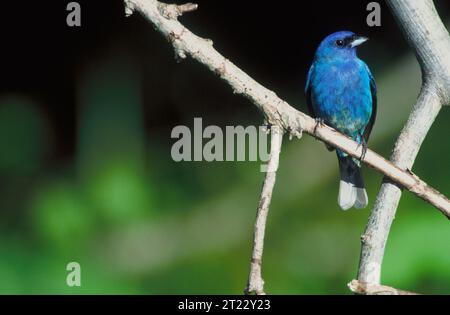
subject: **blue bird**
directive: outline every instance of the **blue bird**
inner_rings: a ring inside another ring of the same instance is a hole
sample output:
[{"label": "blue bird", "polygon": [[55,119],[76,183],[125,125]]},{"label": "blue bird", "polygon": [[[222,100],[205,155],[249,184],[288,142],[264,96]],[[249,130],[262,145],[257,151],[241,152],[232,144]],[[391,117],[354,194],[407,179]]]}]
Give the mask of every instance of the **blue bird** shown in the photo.
[{"label": "blue bird", "polygon": [[[348,31],[341,31],[329,35],[320,43],[309,71],[305,91],[309,113],[316,119],[317,123],[324,123],[349,136],[359,144],[363,146],[363,153],[367,148],[367,142],[376,118],[377,99],[376,95],[377,91],[375,81],[368,67],[356,54],[356,47],[365,42],[367,38],[356,35]],[[339,162],[340,180],[338,204],[344,211],[352,207],[359,208],[365,208],[369,202],[360,170],[360,161],[348,155],[340,150],[336,150]]]}]

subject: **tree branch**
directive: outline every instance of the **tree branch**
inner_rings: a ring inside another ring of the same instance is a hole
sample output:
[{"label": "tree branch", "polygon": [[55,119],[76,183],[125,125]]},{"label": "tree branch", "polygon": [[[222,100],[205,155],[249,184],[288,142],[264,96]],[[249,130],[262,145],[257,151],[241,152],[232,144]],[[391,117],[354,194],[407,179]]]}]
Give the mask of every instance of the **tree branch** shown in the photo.
[{"label": "tree branch", "polygon": [[[423,142],[442,106],[449,103],[450,87],[450,38],[435,9],[432,0],[415,1],[411,0],[397,1],[389,0],[388,3],[398,22],[401,26],[421,65],[423,80],[422,90],[409,118],[396,143],[390,160],[401,169],[411,169]],[[382,262],[386,243],[401,195],[402,187],[385,177],[377,197],[364,234],[361,238],[362,245],[358,275],[358,280],[362,282],[376,285],[380,284]]]},{"label": "tree branch", "polygon": [[254,293],[258,295],[264,295],[264,282],[261,274],[262,258],[264,242],[265,228],[274,185],[275,185],[276,175],[279,163],[279,157],[281,150],[283,131],[279,126],[271,126],[271,142],[270,157],[258,207],[254,230],[254,241],[251,261],[249,277],[247,286],[244,292],[246,294]]}]

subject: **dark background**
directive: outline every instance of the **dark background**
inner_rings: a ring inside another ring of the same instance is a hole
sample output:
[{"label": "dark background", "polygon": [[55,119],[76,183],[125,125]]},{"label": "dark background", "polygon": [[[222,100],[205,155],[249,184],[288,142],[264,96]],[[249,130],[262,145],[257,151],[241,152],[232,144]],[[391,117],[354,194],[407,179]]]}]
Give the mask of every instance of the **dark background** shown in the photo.
[{"label": "dark background", "polygon": [[[123,1],[81,1],[82,27],[66,26],[66,1],[5,2],[0,14],[0,155],[0,238],[0,275],[10,275],[0,285],[0,292],[8,293],[240,293],[245,283],[251,244],[252,224],[262,178],[258,163],[174,163],[170,156],[172,128],[178,125],[192,126],[194,117],[202,117],[205,125],[261,125],[262,119],[256,108],[245,99],[233,93],[217,76],[190,59],[177,63],[172,47],[138,13],[125,19]],[[370,38],[358,55],[368,63],[379,85],[380,97],[378,120],[373,131],[373,148],[387,157],[417,95],[420,82],[420,72],[407,44],[386,5],[382,1],[382,27],[366,26],[366,1],[276,1],[198,0],[199,10],[179,18],[196,35],[212,39],[217,50],[258,81],[301,110],[306,111],[303,92],[306,74],[318,44],[326,35],[339,30],[350,30]],[[342,212],[337,208],[337,169],[334,154],[328,154],[319,143],[306,137],[300,141],[286,142],[268,228],[264,271],[269,293],[347,293],[345,285],[356,274],[360,236],[370,210]],[[406,289],[442,293],[450,291],[448,224],[432,207],[405,193],[387,250],[384,278],[388,284],[402,286]],[[445,194],[450,188],[447,157],[450,150],[446,140],[448,112],[445,108],[432,130],[419,156],[415,172]],[[65,287],[65,263],[79,260],[85,271],[82,289]],[[381,180],[380,174],[367,170],[369,198],[373,202]],[[449,22],[450,4],[442,0],[435,2],[442,19]]]}]

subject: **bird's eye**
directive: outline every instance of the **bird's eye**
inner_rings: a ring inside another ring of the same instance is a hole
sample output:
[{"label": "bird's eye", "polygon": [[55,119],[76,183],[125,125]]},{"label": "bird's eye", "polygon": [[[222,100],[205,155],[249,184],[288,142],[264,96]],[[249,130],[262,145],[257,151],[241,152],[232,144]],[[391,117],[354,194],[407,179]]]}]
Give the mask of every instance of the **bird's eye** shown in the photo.
[{"label": "bird's eye", "polygon": [[336,44],[338,47],[343,47],[344,45],[344,41],[342,40],[338,40],[337,39]]}]

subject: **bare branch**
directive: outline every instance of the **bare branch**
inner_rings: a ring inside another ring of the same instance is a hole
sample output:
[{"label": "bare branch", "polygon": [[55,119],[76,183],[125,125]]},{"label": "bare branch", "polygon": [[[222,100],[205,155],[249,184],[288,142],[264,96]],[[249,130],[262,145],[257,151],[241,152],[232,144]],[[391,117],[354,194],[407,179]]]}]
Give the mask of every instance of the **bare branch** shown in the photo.
[{"label": "bare branch", "polygon": [[416,293],[397,289],[388,286],[375,284],[371,284],[360,282],[357,280],[352,280],[348,285],[349,289],[353,292],[358,294],[367,295],[419,295]]},{"label": "bare branch", "polygon": [[[181,16],[185,13],[190,12],[197,10],[198,6],[197,4],[191,3],[181,4],[183,5],[170,4],[158,3],[158,8],[161,14],[168,19],[176,19]],[[135,9],[136,9],[135,5],[135,1],[131,0],[124,0],[125,8],[125,12],[126,16],[131,16]]]},{"label": "bare branch", "polygon": [[261,274],[262,258],[264,243],[265,228],[274,185],[275,185],[276,175],[279,163],[279,157],[281,150],[283,131],[279,126],[271,126],[271,142],[270,157],[266,174],[257,211],[257,215],[254,228],[254,241],[251,261],[249,277],[247,286],[244,292],[246,294],[254,293],[258,295],[264,295],[264,282]]},{"label": "bare branch", "polygon": [[165,17],[169,19],[175,19],[184,14],[184,13],[191,12],[197,10],[198,6],[197,4],[192,3],[188,3],[180,5],[175,5],[173,4],[169,5],[160,3],[159,7],[161,14]]},{"label": "bare branch", "polygon": [[413,49],[422,68],[424,85],[435,85],[443,105],[450,105],[450,40],[449,33],[439,17],[432,0],[386,0],[399,25],[403,29],[406,38]]},{"label": "bare branch", "polygon": [[[450,36],[438,16],[431,0],[425,0],[417,1],[413,0],[395,1],[389,0],[388,3],[412,46],[421,65],[423,77],[423,84],[421,92],[408,120],[396,142],[391,158],[392,162],[402,169],[411,169],[424,140],[443,104],[449,104],[450,86]],[[362,245],[358,276],[358,280],[364,283],[380,284],[382,262],[386,243],[393,220],[398,206],[402,191],[401,186],[385,178],[377,197],[364,234],[361,239]]]}]

